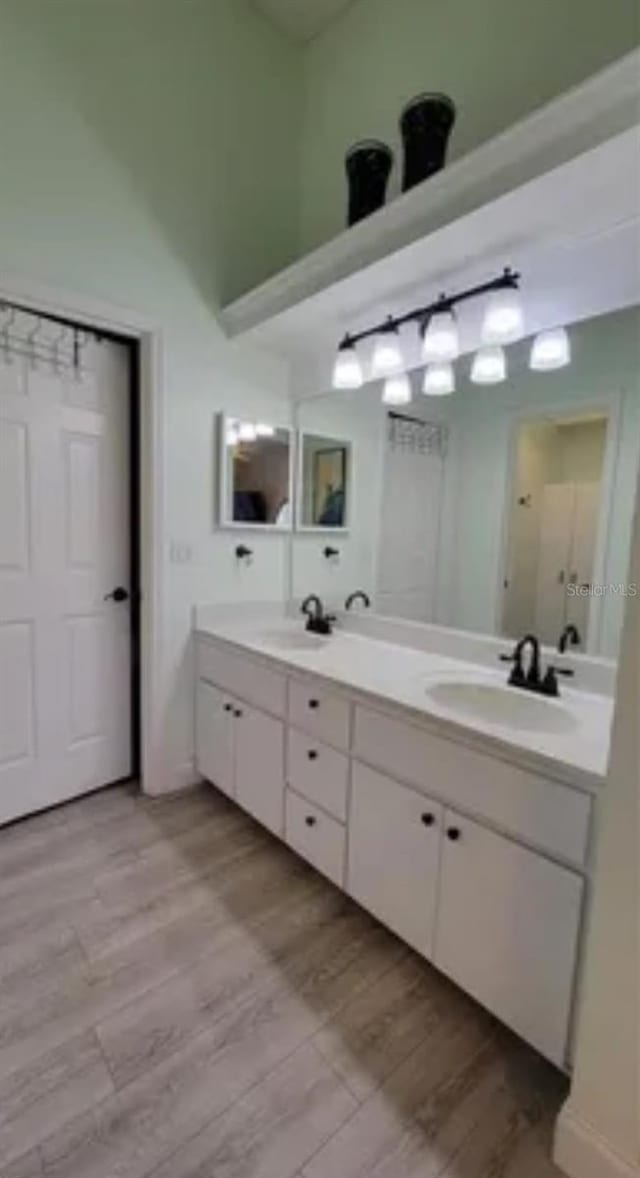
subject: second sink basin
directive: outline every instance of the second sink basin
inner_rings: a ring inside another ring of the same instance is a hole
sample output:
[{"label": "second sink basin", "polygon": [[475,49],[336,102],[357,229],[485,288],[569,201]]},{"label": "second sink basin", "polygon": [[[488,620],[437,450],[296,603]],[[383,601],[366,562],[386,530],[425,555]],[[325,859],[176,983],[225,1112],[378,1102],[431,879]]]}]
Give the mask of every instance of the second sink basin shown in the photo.
[{"label": "second sink basin", "polygon": [[428,695],[438,704],[467,717],[507,727],[535,732],[564,733],[577,728],[577,720],[559,701],[547,699],[521,689],[465,681],[439,682],[426,690]]}]

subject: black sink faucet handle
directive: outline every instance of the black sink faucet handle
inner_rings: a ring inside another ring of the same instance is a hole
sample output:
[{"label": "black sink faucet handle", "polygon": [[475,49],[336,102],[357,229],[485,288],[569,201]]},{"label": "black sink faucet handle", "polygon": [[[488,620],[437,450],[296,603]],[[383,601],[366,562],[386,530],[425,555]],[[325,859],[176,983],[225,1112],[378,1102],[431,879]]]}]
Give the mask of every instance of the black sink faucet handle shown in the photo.
[{"label": "black sink faucet handle", "polygon": [[358,589],[350,594],[346,599],[345,604],[345,609],[349,611],[356,600],[361,600],[365,608],[370,608],[371,602],[369,595],[364,590]]}]

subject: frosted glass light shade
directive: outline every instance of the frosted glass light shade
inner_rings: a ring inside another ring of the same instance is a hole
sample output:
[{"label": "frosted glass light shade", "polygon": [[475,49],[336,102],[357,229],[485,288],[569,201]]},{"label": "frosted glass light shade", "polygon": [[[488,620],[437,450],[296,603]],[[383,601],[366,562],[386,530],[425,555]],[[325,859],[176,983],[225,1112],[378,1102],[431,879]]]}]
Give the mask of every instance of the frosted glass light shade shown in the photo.
[{"label": "frosted glass light shade", "polygon": [[422,358],[426,364],[452,361],[459,356],[459,336],[457,323],[454,315],[451,310],[433,313],[427,325],[423,341]]},{"label": "frosted glass light shade", "polygon": [[409,403],[412,397],[411,384],[408,376],[404,373],[390,376],[386,380],[384,386],[382,400],[384,404],[391,405],[401,405]]},{"label": "frosted glass light shade", "polygon": [[398,331],[392,331],[381,331],[375,339],[371,364],[371,370],[373,377],[383,377],[403,372],[404,362]]},{"label": "frosted glass light shade", "polygon": [[514,288],[509,288],[492,293],[489,299],[482,324],[482,339],[485,344],[503,344],[513,342],[521,338],[524,333],[524,316],[519,292]]},{"label": "frosted glass light shade", "polygon": [[425,370],[422,390],[425,395],[437,396],[450,394],[454,392],[455,386],[455,377],[452,363],[429,364]]},{"label": "frosted glass light shade", "polygon": [[332,382],[334,388],[343,390],[360,388],[363,383],[363,375],[362,366],[354,344],[344,344],[338,350],[335,361]]},{"label": "frosted glass light shade", "polygon": [[539,371],[551,371],[569,365],[571,358],[571,350],[569,336],[564,326],[540,332],[534,339],[531,350],[529,365],[532,370]]},{"label": "frosted glass light shade", "polygon": [[472,364],[470,377],[473,382],[479,384],[493,384],[503,382],[506,378],[506,360],[504,349],[499,346],[481,348],[475,355]]},{"label": "frosted glass light shade", "polygon": [[238,426],[238,437],[240,441],[250,442],[255,440],[257,436],[256,426],[252,423],[248,422],[240,422]]}]

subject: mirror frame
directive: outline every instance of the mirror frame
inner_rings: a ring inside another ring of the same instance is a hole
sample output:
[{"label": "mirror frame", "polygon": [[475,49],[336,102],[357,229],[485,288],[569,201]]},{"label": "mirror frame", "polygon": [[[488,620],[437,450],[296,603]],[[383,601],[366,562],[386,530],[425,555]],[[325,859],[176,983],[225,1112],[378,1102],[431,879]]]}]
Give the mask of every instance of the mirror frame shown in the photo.
[{"label": "mirror frame", "polygon": [[296,492],[295,483],[296,457],[296,432],[291,425],[269,423],[276,431],[287,434],[289,439],[288,477],[289,491],[289,500],[291,504],[290,522],[286,524],[244,522],[231,520],[229,509],[228,480],[229,465],[226,441],[227,424],[231,421],[244,421],[248,416],[222,412],[217,414],[217,431],[216,446],[218,467],[216,517],[218,530],[251,531],[261,534],[291,534],[294,526]]},{"label": "mirror frame", "polygon": [[[345,535],[349,533],[353,514],[352,505],[353,481],[354,447],[353,440],[346,438],[332,438],[318,431],[297,429],[297,451],[294,526],[296,532],[305,534],[334,535]],[[348,454],[345,487],[346,503],[345,522],[342,526],[316,525],[303,524],[304,470],[304,437],[325,437],[338,443],[345,448]]]}]

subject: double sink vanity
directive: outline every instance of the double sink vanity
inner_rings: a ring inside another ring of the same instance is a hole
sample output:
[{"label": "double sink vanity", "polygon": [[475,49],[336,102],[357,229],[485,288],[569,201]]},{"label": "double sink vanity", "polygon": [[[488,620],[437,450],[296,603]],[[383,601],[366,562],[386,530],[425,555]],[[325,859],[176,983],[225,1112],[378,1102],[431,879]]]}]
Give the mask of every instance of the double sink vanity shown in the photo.
[{"label": "double sink vanity", "polygon": [[198,771],[559,1067],[569,1066],[597,796],[606,772],[612,699],[585,668],[555,700],[509,687],[496,640],[481,641],[444,628],[358,620],[344,613],[331,636],[307,632],[301,622],[274,614],[202,609],[196,615],[197,708],[196,755]]}]

